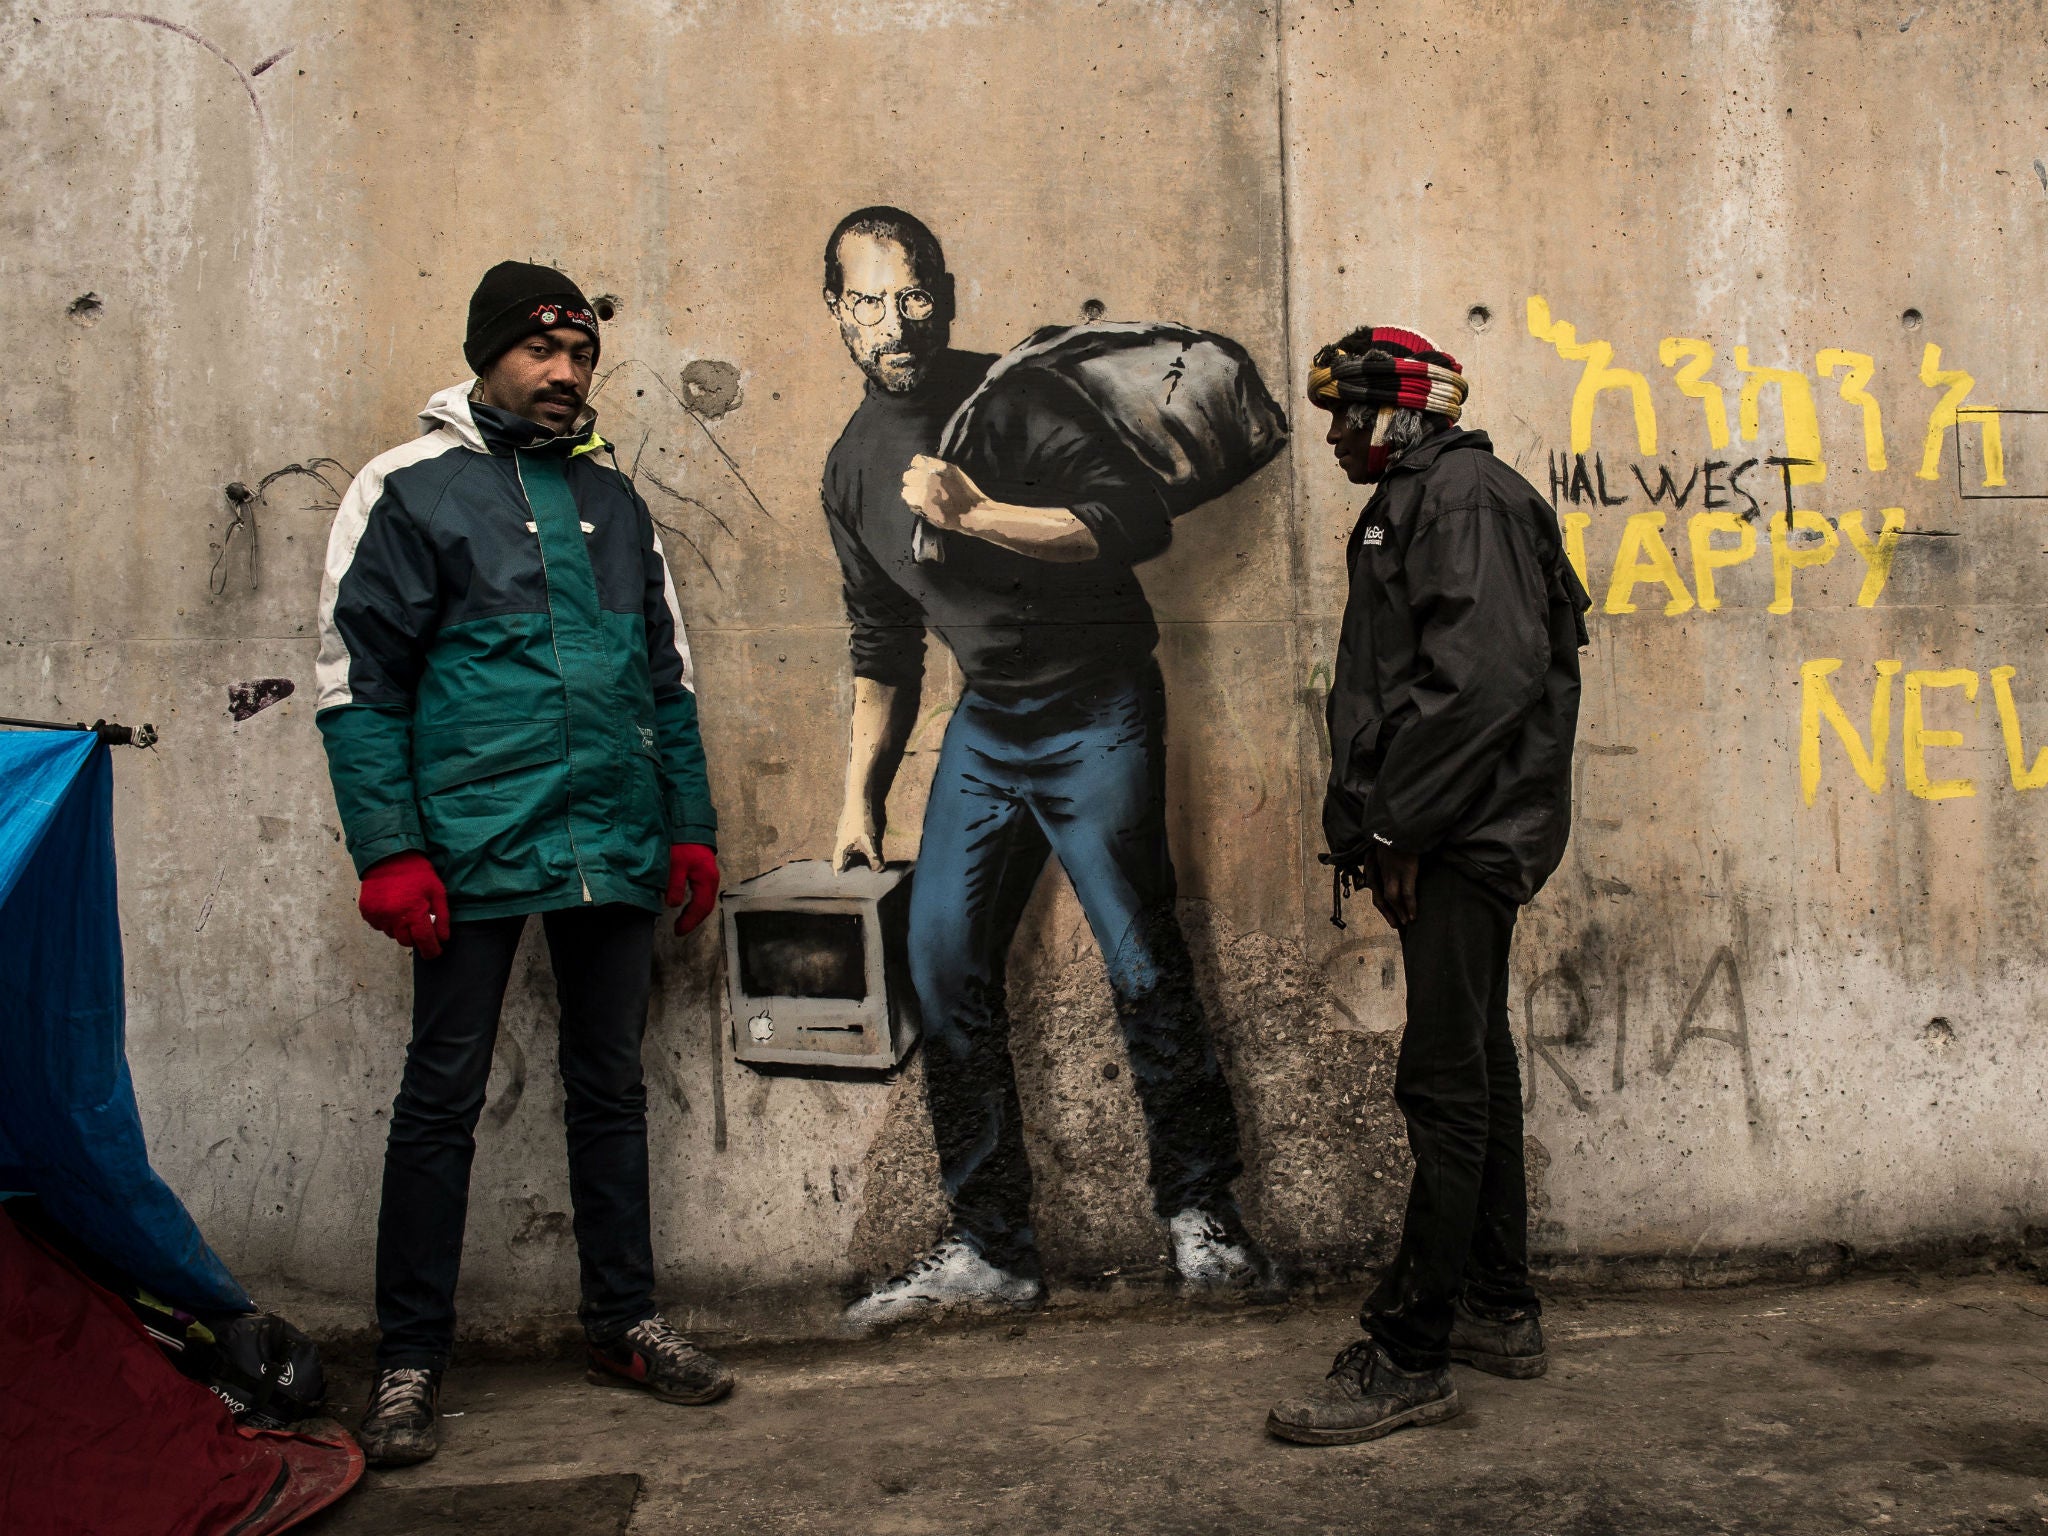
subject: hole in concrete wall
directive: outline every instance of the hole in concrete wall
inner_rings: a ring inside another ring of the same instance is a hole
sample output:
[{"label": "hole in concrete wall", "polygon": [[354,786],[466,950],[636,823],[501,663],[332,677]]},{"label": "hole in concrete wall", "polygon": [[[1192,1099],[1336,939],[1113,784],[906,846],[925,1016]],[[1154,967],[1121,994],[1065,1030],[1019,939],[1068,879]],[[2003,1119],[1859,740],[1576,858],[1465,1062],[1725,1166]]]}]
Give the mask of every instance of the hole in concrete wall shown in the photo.
[{"label": "hole in concrete wall", "polygon": [[1938,1050],[1954,1045],[1956,1037],[1955,1030],[1950,1020],[1944,1016],[1933,1016],[1922,1030],[1923,1042]]},{"label": "hole in concrete wall", "polygon": [[592,300],[592,306],[597,318],[601,322],[611,322],[618,312],[619,302],[615,296],[601,293]]},{"label": "hole in concrete wall", "polygon": [[87,292],[74,299],[66,308],[66,313],[82,325],[90,327],[100,319],[104,311],[104,304],[96,292]]},{"label": "hole in concrete wall", "polygon": [[1469,309],[1466,317],[1468,326],[1475,333],[1484,332],[1491,324],[1492,314],[1489,308],[1483,305],[1474,305]]},{"label": "hole in concrete wall", "polygon": [[1924,318],[1921,312],[1916,308],[1908,308],[1901,314],[1901,323],[1903,328],[1908,331],[1913,331],[1919,329],[1923,323]]},{"label": "hole in concrete wall", "polygon": [[1107,306],[1103,301],[1097,298],[1088,298],[1081,306],[1082,317],[1085,322],[1092,323],[1102,320],[1106,314]]}]

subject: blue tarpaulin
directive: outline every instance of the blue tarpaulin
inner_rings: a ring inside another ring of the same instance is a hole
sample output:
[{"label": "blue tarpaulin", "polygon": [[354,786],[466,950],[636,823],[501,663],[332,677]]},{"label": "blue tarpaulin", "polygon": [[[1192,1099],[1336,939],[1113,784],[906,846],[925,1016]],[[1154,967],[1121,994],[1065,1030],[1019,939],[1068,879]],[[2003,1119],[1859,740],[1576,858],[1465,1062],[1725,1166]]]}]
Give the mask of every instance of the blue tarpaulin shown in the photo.
[{"label": "blue tarpaulin", "polygon": [[188,1212],[150,1166],[125,1052],[124,986],[112,821],[112,769],[109,751],[92,732],[0,731],[0,1190],[32,1193],[74,1237],[158,1296],[193,1311],[249,1311],[247,1295],[206,1243]]}]

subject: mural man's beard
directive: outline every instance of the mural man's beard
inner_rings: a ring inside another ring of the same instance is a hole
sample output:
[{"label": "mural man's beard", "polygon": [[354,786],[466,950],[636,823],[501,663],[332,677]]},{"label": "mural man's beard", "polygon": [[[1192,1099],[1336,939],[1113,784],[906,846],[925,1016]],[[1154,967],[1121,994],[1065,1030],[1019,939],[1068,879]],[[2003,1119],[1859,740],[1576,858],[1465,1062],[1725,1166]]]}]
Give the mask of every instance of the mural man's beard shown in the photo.
[{"label": "mural man's beard", "polygon": [[851,322],[841,322],[841,333],[849,352],[865,376],[879,389],[892,394],[910,393],[923,383],[947,341],[944,329],[921,326],[913,333],[877,341],[872,330]]}]

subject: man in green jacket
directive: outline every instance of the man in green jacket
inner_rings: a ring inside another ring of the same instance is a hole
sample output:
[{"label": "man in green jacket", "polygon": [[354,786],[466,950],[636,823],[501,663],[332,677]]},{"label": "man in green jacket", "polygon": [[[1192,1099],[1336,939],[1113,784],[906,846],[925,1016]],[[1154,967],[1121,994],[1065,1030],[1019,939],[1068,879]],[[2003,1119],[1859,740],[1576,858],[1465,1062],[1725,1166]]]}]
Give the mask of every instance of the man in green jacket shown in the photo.
[{"label": "man in green jacket", "polygon": [[574,283],[554,269],[506,261],[486,274],[471,300],[465,356],[478,376],[436,394],[420,416],[423,435],[374,459],[352,483],[333,524],[321,593],[318,721],[367,921],[414,951],[414,1027],[388,1137],[377,1245],[378,1368],[359,1438],[372,1464],[418,1463],[439,1449],[438,1388],[450,1352],[470,1167],[503,995],[527,915],[541,913],[561,1008],[559,1047],[590,1380],[647,1389],[666,1402],[709,1403],[731,1390],[731,1372],[675,1332],[654,1308],[642,1051],[657,913],[684,905],[675,931],[687,934],[709,913],[718,893],[715,835],[688,648],[672,581],[646,505],[602,449],[586,399],[600,347],[596,315]]}]

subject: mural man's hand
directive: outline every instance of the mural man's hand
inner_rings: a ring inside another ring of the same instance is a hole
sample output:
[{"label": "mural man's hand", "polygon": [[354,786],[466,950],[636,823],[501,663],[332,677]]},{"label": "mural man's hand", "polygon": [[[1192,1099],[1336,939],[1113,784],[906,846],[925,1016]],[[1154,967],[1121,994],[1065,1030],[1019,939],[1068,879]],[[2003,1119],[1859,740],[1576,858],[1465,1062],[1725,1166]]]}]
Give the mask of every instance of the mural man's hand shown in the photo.
[{"label": "mural man's hand", "polygon": [[935,526],[962,532],[964,518],[989,499],[967,474],[956,466],[934,457],[918,454],[912,460],[903,480],[903,496],[906,503]]},{"label": "mural man's hand", "polygon": [[1400,929],[1413,922],[1417,913],[1416,891],[1419,868],[1419,854],[1381,848],[1374,851],[1376,875],[1371,888],[1374,905],[1389,926]]},{"label": "mural man's hand", "polygon": [[870,868],[878,871],[883,868],[881,818],[876,808],[863,797],[857,796],[848,800],[843,809],[835,839],[833,864],[836,872],[843,872],[852,867],[856,858],[864,860]]}]

